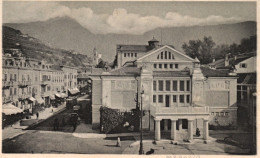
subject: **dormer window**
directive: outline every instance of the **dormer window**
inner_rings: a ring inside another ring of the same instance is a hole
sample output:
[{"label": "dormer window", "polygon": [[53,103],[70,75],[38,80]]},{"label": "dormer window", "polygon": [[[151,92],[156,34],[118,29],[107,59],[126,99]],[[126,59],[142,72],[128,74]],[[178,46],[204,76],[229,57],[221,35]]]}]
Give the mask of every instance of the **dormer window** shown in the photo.
[{"label": "dormer window", "polygon": [[240,68],[247,68],[247,64],[245,63],[240,63]]}]

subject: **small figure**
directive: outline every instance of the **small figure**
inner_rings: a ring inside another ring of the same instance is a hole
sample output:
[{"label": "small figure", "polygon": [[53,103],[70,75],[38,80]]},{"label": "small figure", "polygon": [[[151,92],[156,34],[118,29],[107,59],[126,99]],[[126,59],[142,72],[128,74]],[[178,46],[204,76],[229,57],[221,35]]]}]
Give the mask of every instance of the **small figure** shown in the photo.
[{"label": "small figure", "polygon": [[198,136],[200,136],[200,131],[198,127],[196,130],[196,136],[200,137]]},{"label": "small figure", "polygon": [[117,147],[121,147],[121,143],[120,138],[119,136],[117,139],[117,144],[116,145]]},{"label": "small figure", "polygon": [[36,116],[38,120],[39,117],[39,113],[37,111]]}]

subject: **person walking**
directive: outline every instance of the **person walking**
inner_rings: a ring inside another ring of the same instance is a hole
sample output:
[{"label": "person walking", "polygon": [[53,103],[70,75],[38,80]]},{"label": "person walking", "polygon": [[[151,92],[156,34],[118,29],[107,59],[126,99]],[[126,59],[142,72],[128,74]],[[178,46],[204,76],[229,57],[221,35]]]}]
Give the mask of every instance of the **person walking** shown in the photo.
[{"label": "person walking", "polygon": [[39,113],[37,111],[36,116],[38,120],[39,117]]}]

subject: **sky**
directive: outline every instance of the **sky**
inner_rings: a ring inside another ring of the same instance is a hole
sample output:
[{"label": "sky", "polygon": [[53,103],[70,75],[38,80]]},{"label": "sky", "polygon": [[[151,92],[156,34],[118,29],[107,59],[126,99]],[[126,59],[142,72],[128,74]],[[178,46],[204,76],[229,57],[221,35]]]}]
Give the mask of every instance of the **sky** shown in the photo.
[{"label": "sky", "polygon": [[27,2],[3,1],[3,23],[23,23],[39,21],[45,21],[54,18],[67,16],[75,20],[84,27],[93,33],[98,34],[107,34],[111,33],[120,34],[131,34],[140,35],[157,28],[177,27],[182,26],[209,25],[231,23],[246,21],[256,21],[256,2],[174,2],[170,1],[166,2],[35,2],[31,1]]}]

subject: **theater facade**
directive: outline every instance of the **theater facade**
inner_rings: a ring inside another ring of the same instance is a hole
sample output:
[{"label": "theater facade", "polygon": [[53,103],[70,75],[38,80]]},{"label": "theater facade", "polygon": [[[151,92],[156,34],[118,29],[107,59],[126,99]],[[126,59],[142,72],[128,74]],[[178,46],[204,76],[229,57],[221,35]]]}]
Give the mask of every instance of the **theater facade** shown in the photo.
[{"label": "theater facade", "polygon": [[[142,96],[142,104],[146,114],[143,118],[143,128],[155,133],[155,140],[161,140],[161,132],[168,131],[169,137],[173,140],[183,139],[186,138],[192,140],[196,132],[197,127],[201,132],[201,138],[206,140],[210,138],[208,132],[209,126],[236,126],[237,118],[236,92],[237,84],[237,75],[231,72],[210,69],[201,65],[198,59],[194,59],[177,50],[172,46],[166,45],[160,46],[158,41],[154,39],[150,41],[148,46],[134,45],[117,45],[118,67],[110,71],[92,75],[92,85],[93,89],[92,96],[92,123],[93,127],[99,127],[100,116],[99,107],[104,106],[124,111],[134,109],[136,106],[135,100],[138,95],[139,102]],[[183,137],[180,133],[186,133]]]}]

